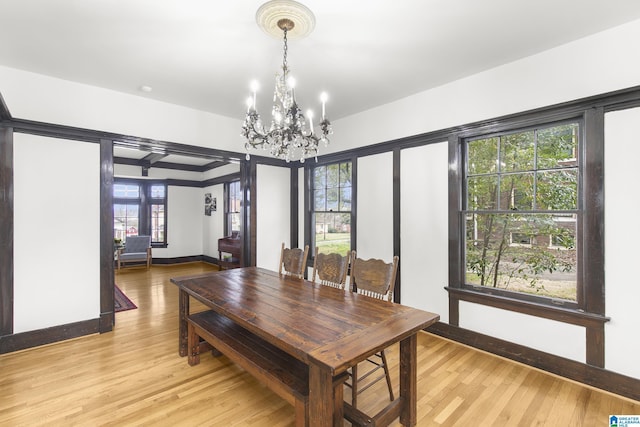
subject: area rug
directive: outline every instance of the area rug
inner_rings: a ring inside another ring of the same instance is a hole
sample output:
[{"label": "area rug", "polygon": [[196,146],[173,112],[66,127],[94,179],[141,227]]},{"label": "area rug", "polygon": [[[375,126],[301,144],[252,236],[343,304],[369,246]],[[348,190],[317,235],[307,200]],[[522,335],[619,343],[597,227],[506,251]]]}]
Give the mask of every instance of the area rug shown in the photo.
[{"label": "area rug", "polygon": [[125,311],[127,310],[136,309],[137,307],[122,291],[117,285],[114,285],[114,302],[115,312]]}]

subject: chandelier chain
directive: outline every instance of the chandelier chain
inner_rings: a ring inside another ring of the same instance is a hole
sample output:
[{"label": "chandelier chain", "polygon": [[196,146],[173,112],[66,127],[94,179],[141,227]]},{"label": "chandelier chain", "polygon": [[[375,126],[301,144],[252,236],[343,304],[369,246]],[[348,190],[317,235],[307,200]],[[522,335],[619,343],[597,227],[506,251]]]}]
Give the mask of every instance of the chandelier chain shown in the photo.
[{"label": "chandelier chain", "polygon": [[287,34],[287,29],[286,26],[283,30],[284,34],[284,38],[283,57],[283,69],[285,73],[285,77],[286,77],[286,73],[288,69],[287,56],[288,51]]}]

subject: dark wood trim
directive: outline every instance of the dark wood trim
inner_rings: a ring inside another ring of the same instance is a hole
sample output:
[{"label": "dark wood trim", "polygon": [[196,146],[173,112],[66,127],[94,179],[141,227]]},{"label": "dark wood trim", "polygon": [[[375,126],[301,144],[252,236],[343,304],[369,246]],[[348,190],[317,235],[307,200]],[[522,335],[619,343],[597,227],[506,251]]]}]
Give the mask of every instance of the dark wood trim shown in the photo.
[{"label": "dark wood trim", "polygon": [[229,214],[230,209],[230,205],[229,201],[230,195],[230,184],[232,184],[228,181],[223,183],[223,199],[222,203],[223,215],[223,236],[227,236],[231,234],[231,225],[229,220],[230,212]]},{"label": "dark wood trim", "polygon": [[[609,111],[640,106],[640,85],[629,88],[512,114],[490,119],[393,140],[351,150],[347,150],[318,157],[318,163],[332,163],[355,157],[362,157],[391,151],[396,148],[404,149],[447,140],[451,134],[484,133],[497,132],[507,127],[524,127],[536,122],[543,116],[551,120],[561,120],[579,115],[585,110],[596,107],[601,107]],[[244,160],[245,153],[234,152],[203,147],[99,131],[14,118],[9,116],[3,119],[18,132],[65,139],[78,140],[97,143],[102,139],[112,139],[115,145],[151,151],[151,148],[164,150],[168,154],[206,157],[216,161],[239,161]],[[251,161],[262,164],[294,168],[301,166],[296,162],[287,163],[283,160],[267,157],[252,155]]]},{"label": "dark wood trim", "polygon": [[115,146],[139,149],[143,151],[162,150],[167,154],[173,154],[187,156],[197,156],[210,159],[214,161],[230,161],[237,162],[245,157],[241,153],[179,143],[132,136],[69,126],[41,122],[21,119],[12,119],[11,124],[16,132],[38,135],[56,138],[98,143],[102,140],[112,140]]},{"label": "dark wood trim", "polygon": [[160,181],[166,183],[167,186],[185,187],[200,188],[204,188],[203,181],[189,180],[177,179],[169,178],[171,179],[167,179]]},{"label": "dark wood trim", "polygon": [[305,245],[310,245],[309,254],[307,262],[307,266],[313,266],[314,258],[316,256],[315,251],[315,247],[312,247],[312,206],[311,208],[312,200],[310,190],[312,184],[311,179],[311,167],[306,167],[303,169],[304,183],[303,208],[304,210],[303,218],[304,224],[303,240]]},{"label": "dark wood trim", "polygon": [[604,283],[605,279],[604,272],[604,145],[604,108],[588,109],[585,113],[584,127],[585,131],[585,141],[583,153],[583,198],[584,202],[583,227],[584,232],[582,250],[582,259],[586,266],[584,281],[589,281],[588,285],[584,287],[584,311],[605,315]]},{"label": "dark wood trim", "polygon": [[119,164],[149,168],[151,167],[155,168],[177,170],[202,173],[225,165],[230,164],[230,162],[224,161],[215,161],[202,165],[195,165],[166,162],[157,161],[153,162],[146,160],[146,157],[142,159],[127,158],[121,157],[114,157],[114,163]]},{"label": "dark wood trim", "polygon": [[286,161],[276,158],[272,157],[268,157],[256,155],[250,155],[250,162],[257,164],[267,165],[274,166],[292,168],[298,168],[304,165],[299,162],[291,162],[287,163]]},{"label": "dark wood trim", "polygon": [[449,298],[448,301],[449,308],[448,306],[449,314],[449,324],[453,326],[459,326],[459,299],[455,298]]},{"label": "dark wood trim", "polygon": [[[586,111],[584,117],[585,141],[583,153],[583,186],[584,202],[588,207],[582,215],[583,225],[581,229],[583,233],[582,245],[578,247],[581,253],[582,264],[586,266],[583,270],[582,286],[578,286],[578,291],[582,291],[584,301],[582,305],[586,312],[599,314],[604,316],[606,312],[605,295],[605,252],[604,231],[605,217],[604,194],[604,129],[605,123],[604,108],[597,107]],[[605,348],[604,325],[587,328],[586,336],[586,360],[588,364],[600,367],[605,367]]]},{"label": "dark wood trim", "polygon": [[9,121],[13,119],[12,118],[10,111],[7,106],[1,93],[0,94],[0,123],[5,121]]},{"label": "dark wood trim", "polygon": [[358,202],[357,204],[358,196],[358,158],[354,156],[344,160],[351,162],[352,170],[352,190],[351,213],[351,217],[352,221],[351,228],[351,242],[352,250],[357,250],[357,222]]},{"label": "dark wood trim", "polygon": [[[463,258],[461,248],[461,236],[463,236],[460,210],[461,192],[461,180],[462,162],[460,138],[457,135],[453,134],[447,137],[448,145],[448,234],[449,238],[448,255],[448,276],[450,286],[457,286],[461,283],[461,279],[463,272]],[[458,325],[459,319],[459,304],[457,299],[449,298],[449,322],[454,325]]]},{"label": "dark wood trim", "polygon": [[291,248],[298,248],[299,246],[299,199],[299,185],[298,180],[299,168],[290,168],[290,236]]},{"label": "dark wood trim", "polygon": [[256,266],[256,246],[257,242],[256,225],[257,218],[255,197],[256,193],[257,165],[253,155],[249,160],[243,160],[240,167],[241,205],[241,236],[243,240],[242,245],[242,260],[243,266]]},{"label": "dark wood trim", "polygon": [[0,354],[12,352],[79,337],[100,332],[100,327],[101,319],[96,318],[68,324],[62,325],[5,336],[0,337]]},{"label": "dark wood trim", "polygon": [[202,188],[204,188],[215,185],[225,184],[229,182],[234,181],[240,180],[241,176],[240,172],[236,172],[238,173],[233,173],[209,179],[202,182]]},{"label": "dark wood trim", "polygon": [[0,128],[0,337],[13,334],[14,300],[14,210],[13,177],[14,171],[13,148],[13,128]]},{"label": "dark wood trim", "polygon": [[237,173],[229,174],[222,176],[213,178],[203,181],[189,180],[169,178],[169,179],[146,180],[134,178],[114,178],[120,181],[143,182],[148,182],[152,181],[170,186],[182,187],[201,188],[205,188],[210,186],[223,184],[230,181],[239,180],[240,178],[240,172]]},{"label": "dark wood trim", "polygon": [[397,148],[393,150],[393,173],[392,171],[393,179],[393,192],[393,250],[393,254],[399,257],[397,276],[393,292],[393,298],[394,302],[399,303],[401,302],[401,266],[402,262],[401,249],[401,176],[401,150]]},{"label": "dark wood trim", "polygon": [[536,303],[519,299],[495,295],[489,295],[470,290],[451,287],[445,287],[449,294],[449,298],[453,298],[462,301],[470,302],[501,309],[520,313],[589,328],[600,328],[605,323],[611,319],[602,315],[576,310]]},{"label": "dark wood trim", "polygon": [[558,356],[475,332],[439,322],[427,328],[427,332],[494,354],[541,369],[545,371],[635,400],[640,400],[640,380],[594,366]]},{"label": "dark wood trim", "polygon": [[609,111],[640,106],[640,86],[633,87],[534,109],[461,125],[415,135],[358,148],[325,155],[318,157],[318,163],[334,163],[354,156],[361,157],[389,152],[396,148],[405,149],[445,141],[452,135],[463,137],[470,134],[484,134],[498,132],[514,128],[528,127],[538,123],[541,117],[548,121],[564,120],[581,116],[584,111],[592,108],[601,107]]},{"label": "dark wood trim", "polygon": [[215,265],[219,265],[219,259],[217,258],[206,255],[202,255],[202,257],[201,261],[207,263]]},{"label": "dark wood trim", "polygon": [[113,169],[113,144],[111,140],[101,140],[100,145],[100,318],[99,333],[111,331],[115,322],[114,295],[114,245],[113,241],[114,237],[113,230],[113,187],[114,182]]},{"label": "dark wood trim", "polygon": [[169,265],[186,263],[193,262],[206,262],[211,264],[218,265],[218,259],[205,255],[195,255],[191,256],[185,256],[166,258],[152,258],[152,265]]}]

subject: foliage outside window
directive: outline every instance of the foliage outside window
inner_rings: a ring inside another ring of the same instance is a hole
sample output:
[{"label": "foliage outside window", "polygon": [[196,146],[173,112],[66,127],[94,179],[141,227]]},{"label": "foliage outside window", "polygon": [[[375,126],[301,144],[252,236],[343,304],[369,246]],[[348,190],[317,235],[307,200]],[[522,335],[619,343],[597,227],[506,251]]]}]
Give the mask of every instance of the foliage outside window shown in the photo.
[{"label": "foliage outside window", "polygon": [[238,180],[227,183],[227,198],[225,206],[226,210],[226,225],[227,235],[231,235],[235,232],[240,233],[240,227],[241,192],[240,181]]},{"label": "foliage outside window", "polygon": [[151,235],[153,245],[158,246],[166,244],[166,186],[162,184],[155,184],[143,182],[115,182],[113,189],[114,229],[114,239],[125,244],[127,236],[146,235]]},{"label": "foliage outside window", "polygon": [[313,212],[312,225],[313,247],[317,246],[320,253],[337,253],[345,255],[351,250],[351,232],[352,216],[351,211],[352,189],[352,168],[351,162],[339,163],[315,167],[312,172],[312,190]]},{"label": "foliage outside window", "polygon": [[579,206],[579,137],[580,127],[578,123],[568,123],[465,141],[465,197],[463,211],[465,231],[465,284],[576,302],[577,280],[577,243]]}]

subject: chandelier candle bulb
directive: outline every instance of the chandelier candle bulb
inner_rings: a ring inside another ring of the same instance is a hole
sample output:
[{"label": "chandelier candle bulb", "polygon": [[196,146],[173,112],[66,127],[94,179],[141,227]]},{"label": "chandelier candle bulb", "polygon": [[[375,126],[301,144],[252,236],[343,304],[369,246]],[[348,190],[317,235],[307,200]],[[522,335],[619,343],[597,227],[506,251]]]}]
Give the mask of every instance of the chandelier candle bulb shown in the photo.
[{"label": "chandelier candle bulb", "polygon": [[308,110],[307,113],[308,119],[309,117],[309,122],[310,134],[313,134],[313,121],[312,123],[313,116],[313,112],[310,110]]},{"label": "chandelier candle bulb", "polygon": [[325,109],[325,105],[328,98],[328,96],[326,92],[322,92],[320,97],[322,105],[322,118],[323,120],[326,118]]},{"label": "chandelier candle bulb", "polygon": [[258,82],[254,80],[251,84],[251,88],[253,93],[253,108],[256,109],[256,95],[258,87]]}]

